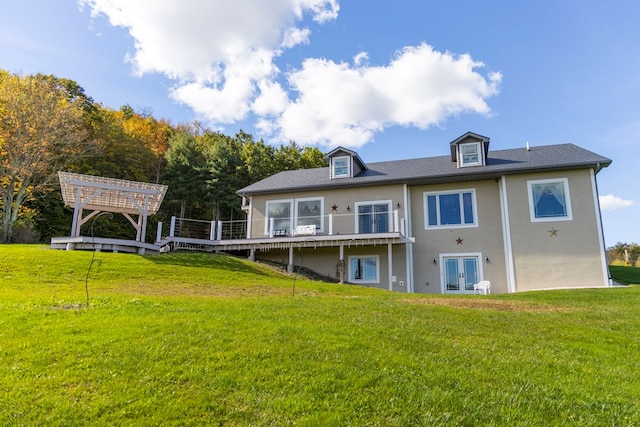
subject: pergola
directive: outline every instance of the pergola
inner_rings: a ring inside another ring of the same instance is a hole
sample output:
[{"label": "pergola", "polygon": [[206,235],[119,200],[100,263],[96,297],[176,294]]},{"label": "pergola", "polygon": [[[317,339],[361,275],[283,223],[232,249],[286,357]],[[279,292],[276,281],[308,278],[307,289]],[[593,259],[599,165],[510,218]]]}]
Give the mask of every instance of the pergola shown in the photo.
[{"label": "pergola", "polygon": [[[79,237],[81,226],[102,212],[120,213],[127,218],[137,231],[136,241],[144,243],[148,216],[157,213],[168,187],[164,185],[85,175],[66,172],[58,172],[63,199],[66,205],[74,208],[73,221],[71,231],[71,237]],[[83,217],[83,210],[91,210],[92,212]],[[130,215],[138,215],[136,220]]]}]

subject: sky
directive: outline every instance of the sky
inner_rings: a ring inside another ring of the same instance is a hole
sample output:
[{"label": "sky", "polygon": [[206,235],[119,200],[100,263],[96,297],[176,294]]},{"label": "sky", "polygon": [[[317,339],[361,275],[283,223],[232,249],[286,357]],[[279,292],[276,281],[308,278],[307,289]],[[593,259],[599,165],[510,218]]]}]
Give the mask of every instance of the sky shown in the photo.
[{"label": "sky", "polygon": [[640,179],[633,153],[640,152],[640,24],[640,3],[636,0],[486,0],[397,0],[391,1],[279,0],[7,0],[0,15],[0,69],[23,75],[42,73],[75,80],[95,101],[114,110],[126,105],[176,124],[197,121],[207,127],[233,136],[240,129],[277,146],[291,141],[327,152],[339,145],[355,150],[365,162],[446,155],[452,140],[469,131],[489,137],[492,150],[570,142],[614,160],[597,175],[606,244],[640,243]]}]

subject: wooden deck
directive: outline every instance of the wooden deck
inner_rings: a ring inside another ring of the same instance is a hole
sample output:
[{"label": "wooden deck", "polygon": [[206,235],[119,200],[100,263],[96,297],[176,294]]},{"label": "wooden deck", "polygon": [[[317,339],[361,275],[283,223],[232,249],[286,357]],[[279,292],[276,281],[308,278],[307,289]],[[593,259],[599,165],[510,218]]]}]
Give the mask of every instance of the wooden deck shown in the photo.
[{"label": "wooden deck", "polygon": [[118,252],[144,254],[157,254],[161,252],[162,246],[131,240],[116,239],[81,236],[79,237],[52,237],[50,246],[52,249],[75,250],[91,250],[109,252]]}]

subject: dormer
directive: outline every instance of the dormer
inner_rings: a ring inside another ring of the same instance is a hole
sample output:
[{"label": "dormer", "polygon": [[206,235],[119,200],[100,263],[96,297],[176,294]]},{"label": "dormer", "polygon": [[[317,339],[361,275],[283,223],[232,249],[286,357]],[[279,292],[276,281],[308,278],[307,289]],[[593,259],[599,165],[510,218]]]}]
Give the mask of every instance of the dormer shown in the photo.
[{"label": "dormer", "polygon": [[457,163],[457,168],[477,166],[485,166],[487,157],[490,138],[470,132],[468,132],[450,143],[451,151],[452,161]]},{"label": "dormer", "polygon": [[330,178],[331,179],[352,178],[361,172],[368,169],[366,165],[356,152],[347,149],[342,147],[338,147],[327,154],[323,158],[329,162]]}]

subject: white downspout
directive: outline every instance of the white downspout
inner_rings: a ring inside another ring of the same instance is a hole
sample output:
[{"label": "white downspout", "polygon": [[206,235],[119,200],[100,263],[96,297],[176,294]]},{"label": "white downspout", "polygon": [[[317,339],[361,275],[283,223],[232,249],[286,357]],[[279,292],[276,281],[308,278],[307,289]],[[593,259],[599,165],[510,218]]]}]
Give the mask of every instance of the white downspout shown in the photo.
[{"label": "white downspout", "polygon": [[504,174],[500,180],[500,200],[504,246],[507,283],[507,289],[508,293],[513,293],[516,291],[515,286],[515,275],[513,253],[511,236],[510,231],[510,223],[508,203],[506,181],[506,177]]},{"label": "white downspout", "polygon": [[591,177],[594,200],[596,218],[599,244],[600,248],[604,283],[605,286],[612,286],[612,281],[609,272],[606,255],[606,248],[602,221],[600,207],[597,183],[594,170],[591,168]]},{"label": "white downspout", "polygon": [[[412,243],[405,244],[406,258],[406,270],[407,278],[406,276],[407,292],[410,293],[415,293],[414,279],[413,244]],[[409,238],[412,237],[411,203],[410,194],[408,190],[408,185],[404,183],[404,203],[405,231],[405,237]]]}]

